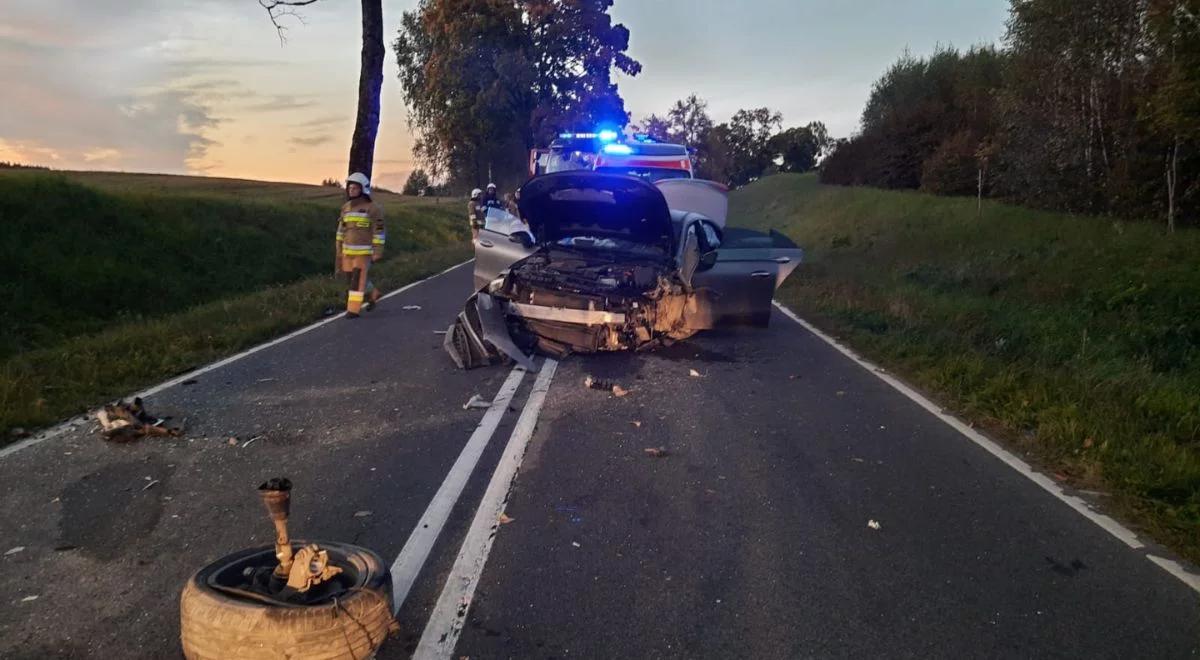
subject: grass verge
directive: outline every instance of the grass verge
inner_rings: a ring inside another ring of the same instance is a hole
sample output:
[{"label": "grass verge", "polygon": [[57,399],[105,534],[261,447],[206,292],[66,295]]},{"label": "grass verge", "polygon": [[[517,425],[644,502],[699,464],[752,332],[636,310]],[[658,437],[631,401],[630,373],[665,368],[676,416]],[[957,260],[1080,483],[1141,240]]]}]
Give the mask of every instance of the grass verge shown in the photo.
[{"label": "grass verge", "polygon": [[[222,358],[322,318],[327,306],[344,307],[344,279],[320,275],[193,307],[185,311],[154,319],[122,322],[96,334],[71,338],[53,347],[24,352],[0,364],[0,444],[15,439],[12,430],[17,427],[32,428],[46,425],[82,412],[102,402],[124,396],[152,384]],[[384,292],[441,271],[470,257],[470,248],[466,243],[400,255],[379,263],[372,270],[372,279]]]},{"label": "grass verge", "polygon": [[941,401],[1075,486],[1107,490],[1119,514],[1194,562],[1200,562],[1200,233],[1191,231],[1169,236],[1149,225],[1034,211],[997,203],[985,203],[979,218],[972,199],[942,198],[917,193],[821,186],[813,176],[779,175],[762,180],[732,195],[730,217],[751,228],[778,228],[806,249],[806,262],[779,292],[780,300],[866,355],[935,394]]}]

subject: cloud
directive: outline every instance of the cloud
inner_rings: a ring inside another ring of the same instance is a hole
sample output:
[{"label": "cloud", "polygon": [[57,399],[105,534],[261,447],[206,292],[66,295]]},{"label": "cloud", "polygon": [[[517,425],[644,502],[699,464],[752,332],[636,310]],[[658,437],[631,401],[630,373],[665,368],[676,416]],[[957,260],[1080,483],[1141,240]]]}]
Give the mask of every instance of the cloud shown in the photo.
[{"label": "cloud", "polygon": [[343,115],[327,115],[318,117],[293,125],[298,128],[307,129],[322,128],[343,123],[348,121],[348,117]]},{"label": "cloud", "polygon": [[317,102],[311,99],[301,99],[291,95],[276,95],[268,100],[243,106],[242,109],[254,112],[274,112],[310,108],[316,106]]},{"label": "cloud", "polygon": [[299,136],[293,137],[288,141],[292,144],[303,147],[313,147],[325,144],[330,142],[334,139],[329,135],[318,135],[310,137],[301,137]]}]

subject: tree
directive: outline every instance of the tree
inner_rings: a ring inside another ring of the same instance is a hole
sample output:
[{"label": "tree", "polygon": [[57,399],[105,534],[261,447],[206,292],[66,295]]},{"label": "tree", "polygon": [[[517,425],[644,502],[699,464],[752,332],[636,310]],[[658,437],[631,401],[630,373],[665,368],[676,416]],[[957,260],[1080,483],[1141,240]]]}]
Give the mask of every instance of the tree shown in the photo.
[{"label": "tree", "polygon": [[782,114],[765,107],[761,108],[738,110],[729,122],[716,125],[708,134],[706,145],[710,160],[707,173],[715,179],[733,186],[741,186],[763,175],[775,158],[771,148],[771,139],[782,123]]},{"label": "tree", "polygon": [[430,178],[423,169],[418,168],[412,171],[406,181],[402,190],[402,194],[406,195],[415,196],[419,195],[431,188]]},{"label": "tree", "polygon": [[635,76],[641,65],[627,56],[628,29],[612,23],[608,11],[612,0],[423,0],[416,10],[404,14],[395,47],[411,127],[418,134],[417,156],[435,176],[445,173],[457,188],[468,188],[493,178],[500,184],[519,184],[528,148],[545,145],[562,130],[579,130],[603,121],[622,127],[629,121],[611,73],[615,69]]},{"label": "tree", "polygon": [[822,122],[813,122],[803,127],[793,127],[773,136],[770,141],[770,148],[780,162],[780,171],[802,173],[813,169],[832,144],[826,128]]},{"label": "tree", "polygon": [[[385,53],[383,36],[382,0],[361,0],[362,26],[362,41],[359,88],[355,128],[352,136],[347,173],[361,172],[371,177],[373,170],[374,153],[380,118],[380,101],[383,77],[383,64]],[[295,8],[313,4],[319,0],[258,0],[259,4],[265,9],[277,31],[281,44],[286,43],[286,27],[280,22],[284,16],[299,17]]]},{"label": "tree", "polygon": [[[1151,0],[1147,18],[1155,64],[1152,70],[1153,89],[1141,111],[1142,117],[1152,126],[1158,137],[1158,150],[1162,155],[1164,184],[1166,197],[1166,222],[1169,231],[1174,232],[1181,197],[1199,195],[1194,158],[1188,158],[1200,144],[1200,0]],[[1179,190],[1181,162],[1192,183],[1189,189]]]}]

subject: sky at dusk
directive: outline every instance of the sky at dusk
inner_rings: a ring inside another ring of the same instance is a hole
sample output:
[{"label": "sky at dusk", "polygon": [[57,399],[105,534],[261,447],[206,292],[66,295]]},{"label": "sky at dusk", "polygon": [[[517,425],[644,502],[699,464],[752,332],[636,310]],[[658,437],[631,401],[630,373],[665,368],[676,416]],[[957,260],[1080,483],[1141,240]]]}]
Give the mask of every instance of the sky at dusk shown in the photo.
[{"label": "sky at dusk", "polygon": [[[7,97],[0,115],[0,160],[46,165],[56,168],[165,172],[318,183],[323,177],[343,177],[355,112],[360,42],[358,1],[324,0],[302,10],[304,22],[288,21],[287,44],[281,45],[263,9],[253,0],[0,0],[0,87]],[[693,92],[708,100],[714,120],[725,120],[739,108],[765,106],[782,111],[786,126],[822,119],[836,137],[853,133],[872,82],[906,49],[923,56],[940,44],[961,47],[998,42],[1003,36],[1008,0],[617,0],[611,13],[631,30],[631,55],[645,66],[641,76],[617,78],[634,122]],[[402,12],[414,8],[417,0],[385,0],[385,38],[389,44],[375,174],[376,183],[397,189],[414,166],[395,62],[390,49]]]}]

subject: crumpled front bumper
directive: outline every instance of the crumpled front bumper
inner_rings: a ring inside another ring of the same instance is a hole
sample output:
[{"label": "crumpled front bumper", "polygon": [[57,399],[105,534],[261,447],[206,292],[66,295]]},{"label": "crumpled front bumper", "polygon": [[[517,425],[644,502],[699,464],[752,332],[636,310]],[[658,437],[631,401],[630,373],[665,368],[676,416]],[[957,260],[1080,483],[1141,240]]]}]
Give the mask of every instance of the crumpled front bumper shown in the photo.
[{"label": "crumpled front bumper", "polygon": [[505,315],[505,306],[500,300],[489,294],[480,292],[472,296],[445,335],[444,348],[460,368],[468,369],[502,363],[509,358],[531,372],[537,372],[537,367],[533,359],[518,347],[510,336]]}]

